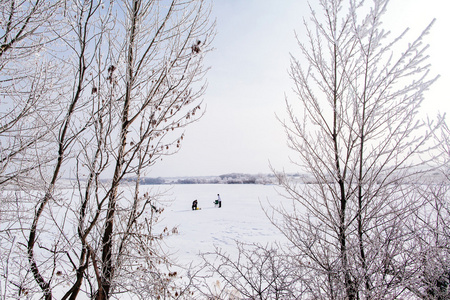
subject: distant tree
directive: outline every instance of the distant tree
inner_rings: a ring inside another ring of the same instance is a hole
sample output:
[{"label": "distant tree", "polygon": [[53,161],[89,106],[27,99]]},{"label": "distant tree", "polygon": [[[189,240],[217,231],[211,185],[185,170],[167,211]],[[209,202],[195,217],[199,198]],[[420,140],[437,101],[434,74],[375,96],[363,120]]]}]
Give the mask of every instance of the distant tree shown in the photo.
[{"label": "distant tree", "polygon": [[149,185],[158,185],[165,184],[166,182],[164,178],[160,177],[156,178],[146,178],[142,179],[142,184]]},{"label": "distant tree", "polygon": [[[176,153],[185,135],[179,130],[201,117],[201,98],[205,90],[203,59],[210,49],[213,33],[213,25],[209,20],[210,7],[206,1],[148,1],[134,0],[105,3],[100,1],[80,1],[64,1],[60,10],[44,10],[62,22],[61,30],[53,32],[57,43],[45,50],[51,55],[63,82],[57,91],[41,90],[48,97],[55,95],[58,102],[45,103],[44,108],[54,111],[44,118],[53,124],[45,140],[47,148],[37,150],[30,160],[36,171],[35,186],[21,187],[7,187],[4,192],[15,200],[7,223],[2,220],[2,258],[12,258],[2,269],[8,276],[4,278],[4,295],[41,294],[45,298],[75,299],[80,296],[107,300],[118,294],[127,294],[140,299],[183,298],[189,287],[175,284],[177,273],[170,270],[170,259],[158,242],[166,235],[176,233],[176,228],[155,232],[153,227],[162,211],[158,203],[159,193],[143,191],[140,185],[145,172],[164,155]],[[76,179],[76,184],[64,186],[63,174]],[[39,34],[44,39],[49,37],[45,31]],[[51,157],[45,165],[41,164],[45,157]],[[4,140],[11,142],[14,137],[10,135]]]},{"label": "distant tree", "polygon": [[420,183],[426,171],[425,165],[432,146],[429,142],[432,135],[417,117],[423,94],[437,78],[430,78],[425,54],[427,47],[422,41],[429,27],[415,40],[405,46],[400,43],[406,32],[390,41],[388,32],[381,29],[381,19],[387,8],[388,0],[361,1],[319,0],[322,16],[311,9],[310,23],[305,22],[306,38],[296,37],[303,57],[301,61],[292,57],[290,72],[299,103],[287,102],[288,121],[283,122],[289,144],[298,156],[296,162],[302,171],[313,177],[315,184],[304,185],[290,181],[285,174],[277,174],[287,197],[293,200],[293,207],[276,209],[283,217],[283,222],[274,222],[292,244],[292,255],[299,258],[297,267],[303,270],[302,279],[307,289],[307,299],[388,299],[418,297],[408,289],[416,276],[419,257],[406,255],[414,252],[417,231],[409,226],[423,205],[415,191],[415,183]]}]

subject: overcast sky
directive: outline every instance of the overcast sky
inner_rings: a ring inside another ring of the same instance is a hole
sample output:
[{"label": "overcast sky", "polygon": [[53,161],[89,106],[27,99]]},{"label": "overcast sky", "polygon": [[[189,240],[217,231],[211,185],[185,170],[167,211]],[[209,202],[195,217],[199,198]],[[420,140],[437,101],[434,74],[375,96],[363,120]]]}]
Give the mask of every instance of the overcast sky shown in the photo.
[{"label": "overcast sky", "polygon": [[[293,101],[292,83],[287,73],[289,66],[289,54],[300,57],[294,35],[295,30],[301,37],[303,33],[303,18],[308,19],[309,11],[306,0],[214,0],[212,17],[217,21],[217,35],[214,42],[215,51],[208,55],[207,64],[212,67],[208,74],[208,89],[204,97],[206,112],[204,117],[186,129],[184,142],[179,152],[158,162],[146,176],[152,177],[197,176],[219,175],[232,172],[249,173],[270,173],[269,162],[278,170],[284,169],[289,172],[298,171],[289,161],[289,156],[295,158],[295,154],[288,149],[284,133],[275,115],[283,116],[285,109],[285,94]],[[431,33],[425,41],[431,45],[429,51],[432,75],[440,74],[440,78],[425,95],[423,111],[432,117],[436,116],[437,112],[450,112],[450,96],[447,89],[450,84],[450,43],[449,39],[450,23],[449,13],[450,0],[391,0],[383,22],[385,28],[397,33],[407,28],[411,28],[406,40],[411,41],[436,17],[436,22]],[[309,0],[312,5],[319,0]]]}]

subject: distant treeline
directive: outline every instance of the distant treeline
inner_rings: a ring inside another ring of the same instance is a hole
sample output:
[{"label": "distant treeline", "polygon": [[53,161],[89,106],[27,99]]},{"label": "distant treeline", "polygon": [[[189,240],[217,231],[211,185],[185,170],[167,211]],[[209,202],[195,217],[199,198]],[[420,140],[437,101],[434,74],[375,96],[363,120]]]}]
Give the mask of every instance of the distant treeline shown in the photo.
[{"label": "distant treeline", "polygon": [[[233,173],[216,176],[183,177],[159,177],[155,178],[151,177],[146,177],[141,179],[141,184],[146,185],[182,184],[266,184],[264,185],[270,184],[279,185],[279,178],[273,174],[257,174]],[[313,184],[318,183],[313,178],[304,174],[295,173],[293,174],[286,174],[282,175],[290,178],[290,179],[299,183],[308,184]],[[442,181],[441,175],[438,173],[427,174],[428,181],[432,182],[434,181],[438,182]],[[123,181],[136,181],[136,178],[128,178]],[[410,181],[415,183],[415,177],[411,177]]]},{"label": "distant treeline", "polygon": [[160,177],[156,178],[145,178],[141,179],[141,183],[147,185],[175,184],[277,184],[277,178],[272,174],[257,174],[257,175],[237,173],[231,173],[218,176],[189,177],[169,178]]}]

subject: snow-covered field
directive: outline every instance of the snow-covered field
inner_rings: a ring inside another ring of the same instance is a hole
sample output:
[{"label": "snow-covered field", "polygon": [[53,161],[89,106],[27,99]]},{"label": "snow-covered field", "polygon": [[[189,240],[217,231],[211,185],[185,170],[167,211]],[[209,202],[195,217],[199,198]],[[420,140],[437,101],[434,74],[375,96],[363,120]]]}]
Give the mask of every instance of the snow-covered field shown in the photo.
[{"label": "snow-covered field", "polygon": [[[158,226],[171,228],[174,226],[178,226],[178,234],[166,238],[165,242],[168,250],[173,253],[180,263],[197,263],[202,262],[198,254],[202,252],[213,251],[216,246],[228,252],[233,252],[236,240],[248,243],[258,242],[264,244],[274,241],[282,241],[283,237],[279,232],[270,222],[263,211],[262,206],[267,207],[269,202],[277,207],[281,202],[286,200],[278,194],[276,186],[270,185],[194,184],[192,185],[184,185],[144,186],[148,188],[157,189],[161,191],[170,189],[165,198],[172,201],[162,214],[162,218]],[[217,197],[219,193],[222,200],[222,208],[215,207],[213,202]],[[197,199],[200,210],[192,211],[191,206],[194,199]]]},{"label": "snow-covered field", "polygon": [[[198,253],[213,252],[217,246],[231,255],[236,249],[236,241],[248,243],[260,243],[264,244],[276,241],[282,241],[283,237],[271,223],[263,211],[263,206],[269,209],[269,203],[275,206],[288,201],[278,194],[276,185],[244,184],[175,184],[173,185],[147,185],[141,186],[141,193],[158,194],[160,202],[158,208],[165,207],[154,232],[160,232],[166,227],[170,229],[175,226],[178,230],[177,234],[168,236],[163,239],[163,248],[171,254],[171,261],[175,260],[178,264],[186,266],[191,265],[196,266],[202,263],[202,259]],[[222,208],[215,207],[214,202],[218,193],[222,198]],[[73,191],[70,187],[70,181],[62,192],[71,195]],[[197,198],[199,210],[193,211],[191,207],[192,203]],[[56,298],[60,298],[63,292],[56,289],[54,294]],[[128,299],[124,295],[121,299]],[[64,213],[58,215],[64,217]],[[211,284],[215,283],[211,278]]]}]

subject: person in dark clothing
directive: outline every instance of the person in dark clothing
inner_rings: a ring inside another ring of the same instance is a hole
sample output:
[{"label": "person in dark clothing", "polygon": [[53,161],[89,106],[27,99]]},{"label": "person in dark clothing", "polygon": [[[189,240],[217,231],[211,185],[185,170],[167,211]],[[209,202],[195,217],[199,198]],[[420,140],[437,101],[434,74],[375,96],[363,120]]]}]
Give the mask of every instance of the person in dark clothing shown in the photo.
[{"label": "person in dark clothing", "polygon": [[218,207],[221,208],[221,199],[219,194],[217,194],[218,198],[217,200],[218,202]]},{"label": "person in dark clothing", "polygon": [[198,201],[196,200],[194,200],[192,204],[192,210],[197,210]]}]

